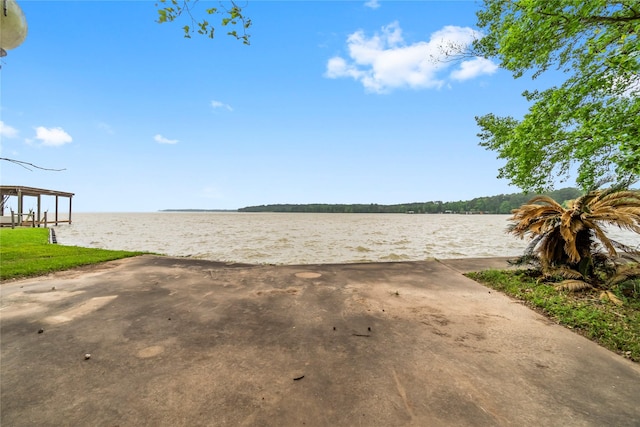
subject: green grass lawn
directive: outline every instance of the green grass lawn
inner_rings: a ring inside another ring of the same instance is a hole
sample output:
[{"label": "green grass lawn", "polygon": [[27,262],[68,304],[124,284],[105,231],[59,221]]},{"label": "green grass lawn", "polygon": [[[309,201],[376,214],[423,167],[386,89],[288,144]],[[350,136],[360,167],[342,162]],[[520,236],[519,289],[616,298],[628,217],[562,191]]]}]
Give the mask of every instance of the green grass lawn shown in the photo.
[{"label": "green grass lawn", "polygon": [[506,271],[489,270],[481,272],[467,274],[467,276],[487,286],[523,301],[530,307],[542,313],[551,319],[577,332],[607,348],[636,362],[640,362],[640,294],[640,283],[631,281],[624,287],[618,289],[614,292],[622,301],[622,305],[617,305],[609,300],[600,298],[600,290],[575,292],[557,290],[553,284],[541,282],[537,276],[528,270]]},{"label": "green grass lawn", "polygon": [[143,254],[143,252],[117,251],[52,244],[48,244],[49,234],[49,228],[17,228],[15,229],[0,229],[0,280],[19,278],[41,275],[56,271],[68,269],[74,267],[135,256]]}]

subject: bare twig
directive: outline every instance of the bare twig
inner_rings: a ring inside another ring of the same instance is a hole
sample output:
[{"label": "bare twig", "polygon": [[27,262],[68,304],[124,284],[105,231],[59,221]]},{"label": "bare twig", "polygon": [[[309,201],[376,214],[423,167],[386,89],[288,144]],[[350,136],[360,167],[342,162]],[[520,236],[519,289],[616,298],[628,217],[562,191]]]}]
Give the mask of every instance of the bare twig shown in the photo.
[{"label": "bare twig", "polygon": [[8,158],[0,157],[0,160],[8,161],[8,162],[16,164],[28,170],[32,171],[33,169],[30,168],[34,168],[49,171],[63,171],[67,169],[59,169],[47,168],[36,165],[32,163],[27,162]]}]

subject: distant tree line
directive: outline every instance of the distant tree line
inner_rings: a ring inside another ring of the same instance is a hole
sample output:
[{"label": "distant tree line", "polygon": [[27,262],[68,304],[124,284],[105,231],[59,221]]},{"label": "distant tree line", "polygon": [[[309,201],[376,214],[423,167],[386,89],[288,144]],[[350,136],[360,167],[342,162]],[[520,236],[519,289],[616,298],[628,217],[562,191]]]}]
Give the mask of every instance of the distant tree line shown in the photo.
[{"label": "distant tree line", "polygon": [[[487,197],[481,197],[466,201],[460,201],[446,202],[438,201],[420,202],[390,205],[370,204],[276,204],[253,206],[238,209],[239,212],[279,212],[302,213],[427,213],[455,213],[459,214],[470,213],[499,214],[509,214],[512,210],[520,207],[537,194],[530,193],[514,193]],[[544,193],[560,203],[580,197],[583,193],[576,188],[566,188]]]},{"label": "distant tree line", "polygon": [[207,212],[235,212],[238,210],[234,209],[165,209],[158,211],[161,212],[183,212],[188,213]]}]

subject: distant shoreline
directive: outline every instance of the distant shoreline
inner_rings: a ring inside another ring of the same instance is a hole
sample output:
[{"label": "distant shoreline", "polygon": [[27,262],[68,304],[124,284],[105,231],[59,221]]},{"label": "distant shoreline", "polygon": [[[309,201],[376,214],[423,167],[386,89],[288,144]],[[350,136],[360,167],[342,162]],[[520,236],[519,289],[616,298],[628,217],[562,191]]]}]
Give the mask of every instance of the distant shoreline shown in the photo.
[{"label": "distant shoreline", "polygon": [[159,211],[160,212],[238,212],[238,210],[236,209],[164,209]]},{"label": "distant shoreline", "polygon": [[[429,214],[509,214],[514,210],[526,203],[537,194],[529,193],[513,193],[493,196],[475,198],[470,200],[416,202],[397,204],[379,204],[375,203],[365,204],[360,203],[352,204],[309,203],[305,204],[269,204],[244,207],[237,209],[163,209],[159,212],[263,212],[286,213],[380,213]],[[544,194],[561,204],[579,197],[582,193],[576,188],[565,188]]]},{"label": "distant shoreline", "polygon": [[306,211],[302,210],[298,211],[274,210],[247,210],[243,209],[167,209],[156,211],[162,213],[280,213],[303,214],[307,213],[311,214],[315,213],[326,214],[417,214],[440,215],[508,215],[510,214],[481,211],[470,211],[454,212],[450,211],[442,212],[420,212],[408,211],[404,212],[392,211],[387,212],[381,211],[368,212],[362,211],[353,212],[333,211],[335,212],[317,210],[319,211]]}]

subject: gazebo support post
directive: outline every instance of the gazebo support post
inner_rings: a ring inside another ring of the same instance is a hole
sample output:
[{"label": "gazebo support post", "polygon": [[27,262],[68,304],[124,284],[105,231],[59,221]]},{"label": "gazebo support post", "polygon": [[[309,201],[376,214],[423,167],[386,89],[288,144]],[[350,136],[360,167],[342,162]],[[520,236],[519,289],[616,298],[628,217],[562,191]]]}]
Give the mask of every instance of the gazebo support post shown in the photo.
[{"label": "gazebo support post", "polygon": [[37,224],[38,228],[40,227],[41,217],[41,195],[38,195],[37,198]]}]

